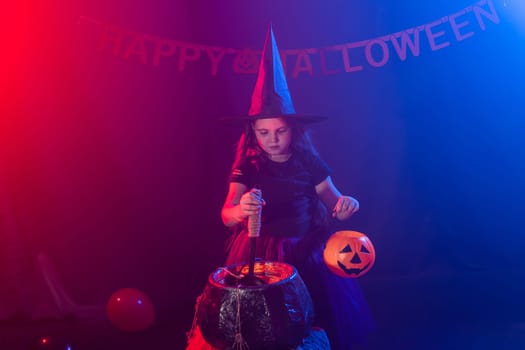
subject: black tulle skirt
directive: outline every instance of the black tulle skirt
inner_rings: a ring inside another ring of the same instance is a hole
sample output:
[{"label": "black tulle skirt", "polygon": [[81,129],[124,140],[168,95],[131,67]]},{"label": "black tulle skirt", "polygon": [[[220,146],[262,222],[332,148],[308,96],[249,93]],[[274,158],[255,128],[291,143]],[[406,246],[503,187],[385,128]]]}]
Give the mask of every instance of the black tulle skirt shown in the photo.
[{"label": "black tulle skirt", "polygon": [[[269,261],[278,261],[288,263],[296,267],[311,295],[314,304],[315,314],[315,326],[321,327],[327,332],[331,345],[332,350],[351,350],[356,344],[365,343],[367,338],[374,328],[373,319],[367,305],[361,289],[356,279],[340,277],[330,272],[324,263],[322,254],[323,246],[322,240],[315,239],[263,236],[257,237],[256,254],[257,258]],[[228,247],[227,265],[248,262],[250,246],[247,234],[240,232],[232,237]],[[311,237],[323,237],[318,234],[312,234]]]}]

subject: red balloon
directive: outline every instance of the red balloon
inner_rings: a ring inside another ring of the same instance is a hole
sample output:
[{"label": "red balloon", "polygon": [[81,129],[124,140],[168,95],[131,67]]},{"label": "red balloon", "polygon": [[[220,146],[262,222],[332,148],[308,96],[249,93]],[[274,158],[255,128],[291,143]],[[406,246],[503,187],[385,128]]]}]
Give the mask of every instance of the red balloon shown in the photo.
[{"label": "red balloon", "polygon": [[155,317],[153,305],[150,299],[146,294],[139,290],[134,288],[124,288],[118,290],[112,294],[107,303],[106,308],[106,313],[108,318],[114,326],[121,330],[129,332],[134,332],[143,330],[151,326],[154,322]]}]

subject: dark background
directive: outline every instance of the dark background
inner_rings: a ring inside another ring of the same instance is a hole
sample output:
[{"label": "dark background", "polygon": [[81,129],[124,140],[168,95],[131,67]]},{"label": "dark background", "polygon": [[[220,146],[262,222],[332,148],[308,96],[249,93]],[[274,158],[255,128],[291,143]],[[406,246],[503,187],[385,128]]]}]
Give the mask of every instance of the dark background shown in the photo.
[{"label": "dark background", "polygon": [[[261,49],[269,19],[281,50],[329,46],[374,38],[434,21],[474,4],[468,1],[421,2],[357,1],[159,1],[14,4],[5,15],[2,31],[6,34],[2,89],[2,114],[0,126],[0,170],[5,178],[4,198],[30,257],[44,251],[50,258],[73,299],[81,304],[103,304],[114,290],[131,286],[145,291],[154,302],[159,320],[175,320],[181,334],[191,326],[193,302],[204,286],[209,273],[222,264],[228,230],[222,226],[219,213],[227,188],[227,179],[239,130],[218,125],[221,116],[246,114],[255,79],[253,74],[235,74],[227,64],[212,76],[206,56],[179,71],[175,62],[168,59],[157,66],[141,63],[137,56],[126,58],[97,47],[98,31],[86,17],[163,38],[219,47]],[[341,191],[359,199],[362,208],[352,219],[335,227],[361,231],[369,236],[377,249],[376,265],[362,281],[375,313],[388,312],[381,303],[380,281],[390,281],[400,289],[406,278],[436,272],[477,271],[471,286],[484,286],[502,282],[515,287],[523,281],[493,277],[523,269],[524,175],[525,8],[519,1],[492,1],[501,22],[488,22],[484,32],[470,16],[473,36],[458,43],[447,25],[441,25],[451,46],[435,51],[430,50],[425,37],[421,37],[421,55],[401,61],[392,51],[388,63],[378,69],[367,66],[360,72],[329,75],[303,73],[287,79],[298,112],[329,116],[328,121],[313,127],[313,139],[323,158],[334,170],[333,179]],[[508,296],[503,288],[495,298]],[[414,291],[417,281],[406,287]]]}]

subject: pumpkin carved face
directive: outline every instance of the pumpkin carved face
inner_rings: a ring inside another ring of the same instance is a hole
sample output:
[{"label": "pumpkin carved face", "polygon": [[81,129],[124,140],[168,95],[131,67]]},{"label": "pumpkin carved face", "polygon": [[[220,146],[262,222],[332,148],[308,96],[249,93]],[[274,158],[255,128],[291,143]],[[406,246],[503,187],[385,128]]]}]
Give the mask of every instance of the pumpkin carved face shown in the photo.
[{"label": "pumpkin carved face", "polygon": [[361,276],[368,272],[373,266],[375,259],[375,250],[369,238],[365,235],[356,231],[337,231],[328,240],[324,249],[323,255],[324,261],[328,268],[334,273],[342,277],[356,278]]}]

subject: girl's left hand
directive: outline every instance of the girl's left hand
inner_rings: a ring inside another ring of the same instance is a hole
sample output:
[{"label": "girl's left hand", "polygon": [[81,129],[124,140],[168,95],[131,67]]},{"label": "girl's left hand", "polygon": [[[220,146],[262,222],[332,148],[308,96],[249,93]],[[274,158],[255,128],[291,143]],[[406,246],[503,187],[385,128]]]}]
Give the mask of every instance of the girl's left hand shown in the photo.
[{"label": "girl's left hand", "polygon": [[348,196],[340,196],[335,206],[332,211],[332,217],[336,218],[341,221],[347,219],[359,210],[359,202],[355,198]]}]

